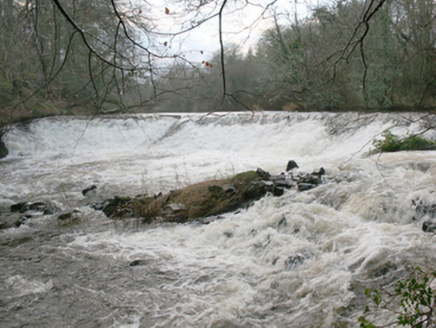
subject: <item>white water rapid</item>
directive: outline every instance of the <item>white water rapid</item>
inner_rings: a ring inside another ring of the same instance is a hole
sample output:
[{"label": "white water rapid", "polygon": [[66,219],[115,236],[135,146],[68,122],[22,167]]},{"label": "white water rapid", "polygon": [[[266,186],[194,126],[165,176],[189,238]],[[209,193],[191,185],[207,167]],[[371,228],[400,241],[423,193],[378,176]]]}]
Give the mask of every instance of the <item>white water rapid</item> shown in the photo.
[{"label": "white water rapid", "polygon": [[[359,327],[357,320],[368,301],[362,292],[369,287],[390,287],[418,267],[436,270],[436,242],[434,234],[422,232],[422,223],[430,217],[416,212],[411,200],[420,200],[427,205],[436,204],[436,151],[416,151],[364,156],[372,147],[372,139],[387,129],[401,136],[423,130],[420,114],[233,113],[229,114],[163,114],[88,118],[68,117],[47,118],[13,126],[5,138],[10,155],[0,161],[0,221],[18,219],[18,213],[10,213],[10,206],[19,202],[44,202],[61,212],[50,215],[34,215],[18,227],[0,229],[0,327],[351,327]],[[275,175],[283,172],[289,160],[296,160],[300,172],[311,172],[325,167],[323,184],[309,191],[286,190],[282,197],[268,195],[251,206],[206,225],[195,223],[182,224],[146,225],[136,220],[110,220],[87,204],[110,197],[165,192],[209,179],[230,177],[240,172],[261,168]],[[78,210],[81,221],[70,226],[58,226],[58,214]],[[395,314],[382,312],[373,319],[381,325],[395,318]],[[97,185],[95,196],[83,196],[81,191],[92,185]],[[430,130],[423,136],[436,140],[435,131]],[[130,266],[134,260],[141,260],[143,265]]]}]

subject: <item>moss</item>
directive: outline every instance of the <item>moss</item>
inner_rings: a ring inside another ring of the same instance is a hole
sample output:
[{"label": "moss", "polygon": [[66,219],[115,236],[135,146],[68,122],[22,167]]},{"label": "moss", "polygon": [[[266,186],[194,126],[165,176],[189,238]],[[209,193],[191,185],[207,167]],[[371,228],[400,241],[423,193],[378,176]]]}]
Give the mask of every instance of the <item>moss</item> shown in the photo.
[{"label": "moss", "polygon": [[243,172],[236,175],[233,179],[235,181],[246,183],[252,182],[253,181],[259,178],[259,175],[254,171],[245,171],[247,172]]}]

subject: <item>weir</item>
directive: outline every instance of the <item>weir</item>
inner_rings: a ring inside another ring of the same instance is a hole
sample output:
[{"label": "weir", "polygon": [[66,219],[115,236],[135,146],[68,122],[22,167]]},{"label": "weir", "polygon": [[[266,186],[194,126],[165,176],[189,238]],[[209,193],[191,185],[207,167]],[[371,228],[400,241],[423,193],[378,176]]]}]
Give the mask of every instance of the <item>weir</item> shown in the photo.
[{"label": "weir", "polygon": [[[365,288],[392,287],[398,279],[406,278],[416,267],[436,270],[434,234],[422,230],[423,221],[433,220],[431,211],[417,211],[417,203],[430,207],[436,203],[436,153],[432,151],[414,151],[368,155],[373,146],[372,141],[387,130],[403,136],[424,130],[430,119],[429,115],[388,113],[363,114],[353,113],[244,113],[121,115],[117,116],[44,118],[13,126],[5,139],[10,154],[0,161],[0,222],[16,219],[9,206],[21,202],[43,202],[49,204],[54,214],[34,213],[18,227],[10,227],[0,230],[1,277],[0,290],[0,326],[11,327],[27,324],[31,326],[184,327],[358,327],[357,320],[366,306]],[[288,160],[295,160],[299,166],[295,172],[310,172],[325,168],[322,184],[308,191],[286,190],[282,196],[267,195],[246,208],[227,214],[209,224],[189,223],[142,224],[137,220],[111,220],[88,204],[112,197],[165,193],[207,180],[229,178],[240,172],[261,168],[276,176],[285,171]],[[383,324],[395,319],[395,313],[381,312],[374,321]],[[76,220],[64,225],[59,225],[58,216],[73,211]],[[435,130],[430,129],[423,136],[436,140]],[[96,189],[89,195],[81,191],[94,185]]]}]

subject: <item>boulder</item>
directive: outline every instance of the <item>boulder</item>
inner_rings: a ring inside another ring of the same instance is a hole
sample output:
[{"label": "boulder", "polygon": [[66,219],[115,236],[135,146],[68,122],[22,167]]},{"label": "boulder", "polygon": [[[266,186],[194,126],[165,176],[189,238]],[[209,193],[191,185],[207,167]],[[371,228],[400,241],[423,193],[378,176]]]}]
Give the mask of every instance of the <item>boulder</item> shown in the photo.
[{"label": "boulder", "polygon": [[293,160],[289,160],[291,161],[288,161],[286,169],[286,172],[290,171],[295,168],[299,168],[298,164]]},{"label": "boulder", "polygon": [[22,202],[11,205],[10,210],[12,212],[18,212],[24,214],[22,213],[33,212],[41,213],[44,215],[50,215],[55,213],[56,209],[53,207],[43,202]]},{"label": "boulder", "polygon": [[432,233],[436,232],[436,222],[434,221],[425,221],[424,223],[423,221],[422,229],[424,232],[428,232]]},{"label": "boulder", "polygon": [[19,203],[18,203],[11,205],[10,210],[12,212],[20,212],[23,207],[28,203],[26,202],[21,202]]},{"label": "boulder", "polygon": [[269,179],[270,177],[270,173],[263,170],[264,169],[258,168],[256,171],[257,174],[263,179]]},{"label": "boulder", "polygon": [[298,191],[300,191],[301,192],[310,190],[316,187],[316,185],[311,183],[307,183],[301,182],[302,183],[298,183]]}]

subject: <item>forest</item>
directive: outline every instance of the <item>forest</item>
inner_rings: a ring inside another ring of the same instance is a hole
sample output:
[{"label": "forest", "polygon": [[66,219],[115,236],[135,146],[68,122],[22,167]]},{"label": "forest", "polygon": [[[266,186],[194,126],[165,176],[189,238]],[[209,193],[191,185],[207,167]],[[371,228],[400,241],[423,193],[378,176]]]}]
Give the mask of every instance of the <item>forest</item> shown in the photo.
[{"label": "forest", "polygon": [[[23,118],[65,114],[127,113],[150,112],[195,112],[257,110],[317,111],[372,110],[430,110],[436,106],[436,3],[432,0],[341,0],[322,2],[303,17],[294,14],[278,15],[273,6],[292,7],[294,1],[263,3],[264,14],[269,13],[271,23],[256,43],[247,50],[236,44],[227,42],[221,28],[227,14],[237,10],[243,11],[251,2],[219,0],[212,1],[194,0],[179,1],[156,8],[146,2],[114,1],[0,0],[0,117],[3,125]],[[192,29],[199,29],[208,20],[215,20],[219,26],[219,49],[200,62],[186,59],[183,52],[173,54],[167,51],[169,41]],[[157,30],[158,22],[153,10],[165,11],[165,15],[173,15],[176,9],[182,13],[177,18],[182,21],[181,29],[165,34]]]}]

